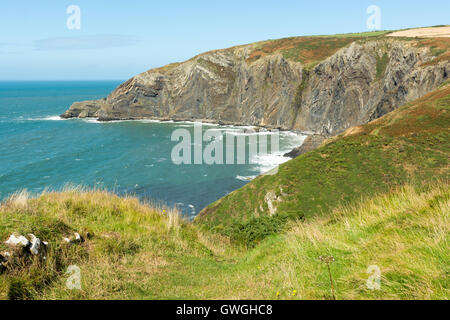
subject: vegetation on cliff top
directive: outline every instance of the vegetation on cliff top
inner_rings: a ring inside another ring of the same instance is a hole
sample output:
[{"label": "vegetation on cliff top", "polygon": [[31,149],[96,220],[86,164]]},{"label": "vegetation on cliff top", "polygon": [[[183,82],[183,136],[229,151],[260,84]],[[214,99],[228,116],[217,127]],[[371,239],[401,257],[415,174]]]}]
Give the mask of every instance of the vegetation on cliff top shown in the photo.
[{"label": "vegetation on cliff top", "polygon": [[[392,31],[376,31],[372,32],[354,33],[317,36],[307,36],[291,37],[279,39],[262,41],[244,45],[236,46],[229,48],[209,51],[198,55],[189,60],[202,59],[202,56],[216,52],[224,52],[241,48],[248,48],[249,52],[246,61],[250,64],[266,56],[276,54],[280,54],[287,60],[296,62],[300,62],[309,70],[322,61],[333,55],[339,50],[349,45],[354,42],[363,42],[371,40],[378,40],[390,42],[397,41],[405,41],[416,47],[429,47],[436,59],[426,62],[424,66],[439,63],[437,62],[450,59],[450,38],[421,38],[399,37],[387,37]],[[174,63],[160,68],[148,70],[154,72],[167,72],[181,63]],[[384,61],[388,57],[379,57]]]}]

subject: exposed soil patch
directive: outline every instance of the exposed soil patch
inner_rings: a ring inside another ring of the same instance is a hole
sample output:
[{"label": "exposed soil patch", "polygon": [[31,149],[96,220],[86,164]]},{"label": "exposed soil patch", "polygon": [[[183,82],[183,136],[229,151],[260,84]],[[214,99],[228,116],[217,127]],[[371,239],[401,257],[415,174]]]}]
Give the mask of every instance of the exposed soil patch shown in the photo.
[{"label": "exposed soil patch", "polygon": [[427,38],[436,37],[450,37],[450,29],[449,25],[444,27],[439,27],[421,28],[406,30],[391,33],[386,36],[393,37],[423,37]]}]

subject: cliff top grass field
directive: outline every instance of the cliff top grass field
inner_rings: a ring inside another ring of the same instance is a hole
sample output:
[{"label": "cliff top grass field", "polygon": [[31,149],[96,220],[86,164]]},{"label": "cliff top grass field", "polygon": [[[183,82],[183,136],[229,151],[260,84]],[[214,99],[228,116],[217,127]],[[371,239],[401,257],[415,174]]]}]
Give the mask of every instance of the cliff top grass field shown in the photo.
[{"label": "cliff top grass field", "polygon": [[[70,189],[60,193],[46,193],[33,199],[25,192],[19,193],[2,203],[0,210],[0,253],[10,249],[3,242],[14,232],[25,235],[31,233],[50,244],[44,257],[21,256],[8,262],[0,280],[0,299],[333,299],[414,299],[449,299],[449,229],[450,197],[448,179],[448,157],[450,149],[450,84],[446,83],[439,89],[369,124],[354,128],[326,142],[322,147],[282,165],[277,175],[261,177],[207,208],[194,223],[185,222],[171,208],[155,208],[132,198],[120,198],[102,191],[87,191],[80,188]],[[67,271],[71,265],[80,269],[81,290],[69,290],[73,274]],[[85,242],[67,244],[62,240],[75,232],[84,236]],[[379,290],[370,290],[371,286],[379,275]],[[276,212],[270,217],[268,199]]]}]

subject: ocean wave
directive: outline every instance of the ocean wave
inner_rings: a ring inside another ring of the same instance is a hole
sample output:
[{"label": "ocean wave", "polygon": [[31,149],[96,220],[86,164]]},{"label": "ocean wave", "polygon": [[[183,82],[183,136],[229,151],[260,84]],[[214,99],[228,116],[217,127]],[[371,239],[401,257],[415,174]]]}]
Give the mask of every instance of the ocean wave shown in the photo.
[{"label": "ocean wave", "polygon": [[238,176],[240,175],[236,176],[236,179],[246,182],[248,182],[253,180],[258,176]]},{"label": "ocean wave", "polygon": [[251,163],[256,166],[256,171],[259,171],[260,174],[264,174],[274,169],[280,165],[292,159],[285,157],[284,158],[284,153],[278,153],[276,154],[270,154],[254,156],[251,160]]},{"label": "ocean wave", "polygon": [[140,122],[143,123],[160,123],[163,121],[157,120],[148,119],[145,119],[141,120],[135,120]]},{"label": "ocean wave", "polygon": [[264,135],[269,136],[278,134],[280,133],[267,131],[252,132],[248,132],[240,130],[233,131],[231,130],[224,130],[228,135],[237,136],[260,136]]},{"label": "ocean wave", "polygon": [[13,120],[20,121],[65,121],[68,119],[64,119],[57,115],[53,115],[49,116],[33,118],[28,118],[20,117]]},{"label": "ocean wave", "polygon": [[[215,127],[220,125],[218,124],[210,123],[206,123],[198,121],[181,121],[179,122],[175,122],[176,124],[187,125],[198,125],[207,126],[211,126]],[[167,122],[166,120],[165,122]]]},{"label": "ocean wave", "polygon": [[83,122],[90,123],[102,123],[96,119],[92,118],[93,119],[89,118],[82,119]]},{"label": "ocean wave", "polygon": [[[282,132],[280,138],[280,139],[284,139],[283,148],[276,153],[272,154],[271,153],[265,154],[259,154],[254,156],[249,161],[256,167],[254,171],[259,171],[260,174],[265,174],[271,171],[287,161],[291,160],[291,158],[283,156],[288,152],[290,152],[293,148],[301,146],[304,142],[307,136],[302,135],[292,132]],[[288,141],[285,140],[288,139]]]}]

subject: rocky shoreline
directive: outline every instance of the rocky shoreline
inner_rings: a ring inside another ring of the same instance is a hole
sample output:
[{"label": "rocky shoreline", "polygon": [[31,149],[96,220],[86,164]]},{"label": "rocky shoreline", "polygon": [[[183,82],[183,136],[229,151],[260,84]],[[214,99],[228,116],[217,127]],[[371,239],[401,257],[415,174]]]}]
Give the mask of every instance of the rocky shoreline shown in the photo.
[{"label": "rocky shoreline", "polygon": [[100,118],[90,117],[71,117],[66,114],[61,114],[60,118],[68,120],[69,119],[93,119],[101,122],[128,121],[152,121],[164,123],[202,123],[212,125],[224,126],[243,127],[251,127],[255,129],[255,131],[265,130],[270,131],[274,131],[276,130],[284,132],[288,131],[304,135],[310,135],[315,134],[312,132],[307,132],[296,130],[289,129],[281,126],[270,125],[252,124],[244,123],[240,122],[226,121],[221,121],[206,119],[198,119],[188,118],[182,119],[178,118],[156,117],[128,117],[124,118],[118,117],[104,117]]},{"label": "rocky shoreline", "polygon": [[[135,117],[131,118],[91,118],[100,122],[127,121],[141,121],[143,120],[154,121],[162,123],[202,123],[221,126],[244,127],[252,127],[253,130],[257,132],[266,131],[292,132],[298,135],[307,136],[303,144],[294,148],[289,152],[283,155],[284,157],[295,158],[318,147],[326,138],[325,136],[319,135],[312,132],[308,132],[296,130],[291,130],[281,127],[266,125],[251,125],[240,123],[225,121],[217,121],[206,119],[196,119],[160,118],[156,117],[150,118],[138,118]],[[63,119],[75,119],[72,117],[66,117],[68,116],[63,114],[59,116]],[[84,118],[76,118],[80,120]],[[306,143],[307,146],[303,147]]]}]

